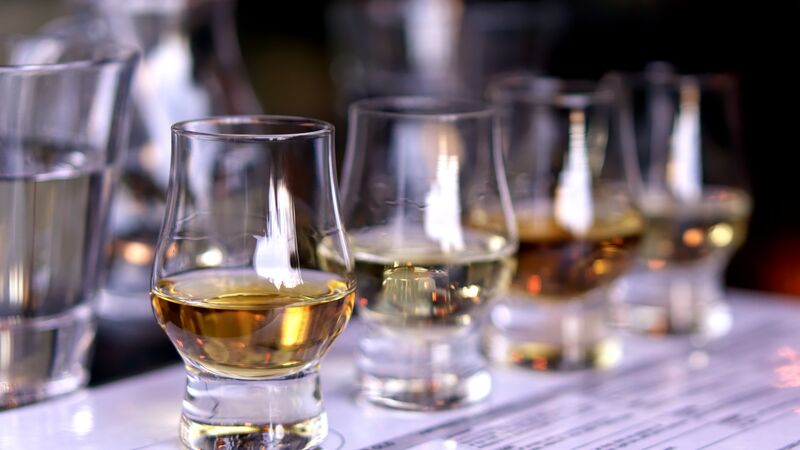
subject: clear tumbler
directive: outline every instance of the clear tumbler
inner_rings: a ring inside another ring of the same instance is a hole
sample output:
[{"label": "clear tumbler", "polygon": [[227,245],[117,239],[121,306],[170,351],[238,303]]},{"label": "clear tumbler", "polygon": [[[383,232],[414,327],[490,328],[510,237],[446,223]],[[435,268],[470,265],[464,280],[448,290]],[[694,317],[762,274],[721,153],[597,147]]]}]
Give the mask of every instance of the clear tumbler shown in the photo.
[{"label": "clear tumbler", "polygon": [[94,308],[103,273],[103,259],[110,200],[127,138],[127,107],[131,80],[137,58],[136,51],[115,46],[85,46],[45,37],[13,37],[0,40],[0,215],[0,408],[13,406],[72,391],[86,383],[88,376],[86,365],[94,334]]}]

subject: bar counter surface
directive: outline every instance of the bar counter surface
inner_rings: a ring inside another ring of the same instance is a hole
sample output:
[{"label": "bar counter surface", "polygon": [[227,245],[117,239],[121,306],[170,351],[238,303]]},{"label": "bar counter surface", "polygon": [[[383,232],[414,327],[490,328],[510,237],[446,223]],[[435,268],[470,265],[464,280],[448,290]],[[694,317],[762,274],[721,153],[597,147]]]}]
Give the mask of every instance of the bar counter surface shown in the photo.
[{"label": "bar counter surface", "polygon": [[[322,363],[322,383],[331,432],[322,449],[415,449],[419,450],[534,449],[781,449],[800,448],[800,325],[800,300],[738,290],[729,294],[734,314],[733,332],[704,350],[693,348],[687,339],[624,336],[625,361],[613,370],[596,372],[543,373],[514,368],[494,368],[493,392],[487,402],[467,408],[435,413],[421,413],[386,410],[361,403],[353,398],[354,369],[352,359],[359,323],[353,322]],[[180,449],[177,433],[184,379],[183,367],[175,366],[41,403],[0,412],[0,449]]]}]

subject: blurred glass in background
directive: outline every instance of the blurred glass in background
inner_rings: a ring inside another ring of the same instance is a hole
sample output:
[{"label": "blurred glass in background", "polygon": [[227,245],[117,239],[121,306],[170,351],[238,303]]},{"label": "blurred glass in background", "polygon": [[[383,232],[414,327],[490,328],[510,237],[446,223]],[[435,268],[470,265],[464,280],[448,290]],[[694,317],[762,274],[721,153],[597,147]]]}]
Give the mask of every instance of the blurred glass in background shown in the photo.
[{"label": "blurred glass in background", "polygon": [[[605,80],[599,82],[557,79],[524,74],[497,77],[489,86],[488,95],[502,122],[509,184],[520,240],[516,270],[509,295],[500,296],[493,306],[483,347],[493,361],[541,370],[568,370],[592,367],[608,367],[618,363],[622,348],[610,329],[607,298],[608,286],[632,266],[646,224],[635,202],[635,162],[626,147],[616,90]],[[490,227],[493,223],[493,216],[483,218]]]},{"label": "blurred glass in background", "polygon": [[635,149],[640,165],[641,182],[637,194],[638,203],[648,222],[641,248],[637,270],[620,283],[616,293],[621,301],[619,321],[628,328],[655,334],[695,334],[710,338],[725,334],[730,327],[731,319],[724,292],[723,272],[732,255],[744,242],[751,209],[751,200],[741,146],[740,112],[735,78],[726,74],[678,75],[668,63],[653,63],[641,74],[621,78],[628,94],[625,105],[635,139]]},{"label": "blurred glass in background", "polygon": [[329,12],[331,38],[336,52],[333,68],[341,108],[356,99],[372,96],[409,94],[481,97],[488,77],[497,73],[517,69],[544,70],[555,39],[563,29],[568,17],[562,3],[552,1],[534,2],[511,1],[489,2],[467,2],[460,0],[343,0],[334,3]]}]

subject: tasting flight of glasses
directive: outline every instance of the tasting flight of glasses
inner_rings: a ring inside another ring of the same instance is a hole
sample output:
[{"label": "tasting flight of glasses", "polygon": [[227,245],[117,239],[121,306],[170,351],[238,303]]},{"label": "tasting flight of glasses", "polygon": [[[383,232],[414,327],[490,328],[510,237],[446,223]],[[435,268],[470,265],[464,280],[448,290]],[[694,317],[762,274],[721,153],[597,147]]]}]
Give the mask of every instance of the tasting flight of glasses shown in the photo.
[{"label": "tasting flight of glasses", "polygon": [[[183,360],[187,377],[178,434],[183,445],[193,449],[243,448],[300,449],[324,446],[329,434],[319,372],[324,356],[351,319],[361,322],[353,358],[355,399],[373,407],[427,412],[461,408],[486,400],[492,391],[491,364],[551,372],[607,370],[626,358],[619,333],[667,335],[701,346],[724,337],[733,323],[721,276],[730,256],[744,241],[751,208],[734,125],[726,122],[734,83],[724,75],[682,75],[659,63],[639,74],[614,73],[595,81],[565,80],[521,73],[492,78],[483,101],[410,96],[368,98],[351,104],[341,177],[336,166],[333,126],[320,120],[289,116],[233,115],[188,120],[172,125],[172,155],[159,242],[139,256],[152,267],[150,298],[156,320]],[[74,390],[86,383],[86,358],[94,334],[93,305],[100,290],[99,263],[111,198],[110,181],[122,142],[109,142],[125,117],[102,118],[102,111],[123,111],[132,75],[133,55],[111,50],[99,63],[95,54],[76,58],[118,71],[114,95],[88,90],[82,98],[114,99],[58,140],[44,122],[63,118],[57,111],[30,115],[26,108],[0,107],[0,134],[0,209],[13,212],[0,217],[0,407],[10,407]],[[0,94],[41,91],[67,106],[82,93],[53,88],[30,74],[83,86],[101,86],[94,73],[73,74],[74,66],[30,63],[0,66]],[[43,116],[41,128],[26,118]],[[70,267],[67,255],[83,262]],[[77,211],[82,221],[64,219]]]},{"label": "tasting flight of glasses", "polygon": [[[327,420],[319,386],[319,363],[354,311],[362,325],[354,354],[356,399],[379,407],[419,411],[454,409],[482,401],[492,392],[491,363],[542,371],[609,369],[626,357],[618,333],[672,334],[701,346],[726,334],[732,320],[722,292],[721,272],[729,256],[743,240],[750,207],[745,187],[738,183],[735,149],[722,138],[704,136],[701,118],[713,113],[700,106],[705,96],[726,95],[715,77],[681,76],[659,65],[642,75],[613,74],[594,82],[563,80],[519,73],[497,78],[488,86],[486,103],[425,97],[385,97],[358,101],[350,107],[348,139],[340,183],[336,183],[330,126],[316,120],[275,116],[234,116],[186,122],[174,126],[173,168],[164,226],[156,252],[152,302],[156,317],[186,363],[187,381],[180,437],[192,448],[240,447],[307,448],[326,444]],[[729,174],[713,163],[728,160]]]}]

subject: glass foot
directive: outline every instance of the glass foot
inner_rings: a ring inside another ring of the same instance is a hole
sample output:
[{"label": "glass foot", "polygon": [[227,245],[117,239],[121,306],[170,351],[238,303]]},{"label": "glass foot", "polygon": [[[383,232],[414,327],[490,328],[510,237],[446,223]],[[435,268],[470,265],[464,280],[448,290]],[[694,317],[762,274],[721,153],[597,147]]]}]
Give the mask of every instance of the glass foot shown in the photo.
[{"label": "glass foot", "polygon": [[308,368],[298,373],[283,377],[270,379],[232,379],[200,371],[192,366],[187,366],[187,385],[180,427],[180,437],[183,445],[192,450],[248,449],[259,450],[265,449],[298,450],[314,448],[323,442],[328,433],[327,418],[324,412],[317,367]]},{"label": "glass foot", "polygon": [[559,343],[514,341],[501,333],[489,331],[485,338],[485,351],[492,361],[503,364],[513,365],[536,370],[551,371],[591,369],[598,369],[614,367],[620,360],[622,355],[622,346],[618,339],[607,338],[597,342],[570,347],[565,347]]},{"label": "glass foot", "polygon": [[553,303],[536,302],[529,299],[511,299],[498,302],[493,308],[489,323],[484,331],[482,346],[484,352],[490,360],[496,363],[518,366],[536,370],[551,371],[614,367],[622,358],[622,346],[619,340],[609,332],[606,302],[601,296],[594,299],[574,300],[569,302]]},{"label": "glass foot", "polygon": [[454,332],[448,333],[433,329],[425,332],[411,330],[404,334],[386,334],[379,330],[369,330],[360,340],[357,361],[360,398],[374,404],[395,409],[422,411],[450,409],[474,403],[487,397],[491,389],[491,377],[487,369],[487,361],[480,351],[478,330],[471,328],[458,333]]},{"label": "glass foot", "polygon": [[693,269],[679,270],[643,271],[633,273],[620,280],[611,292],[611,297],[614,303],[614,323],[620,327],[634,332],[653,335],[682,335],[713,339],[721,337],[728,333],[732,325],[732,319],[729,307],[724,299],[723,287],[714,272],[702,267]]},{"label": "glass foot", "polygon": [[88,382],[87,360],[95,334],[95,328],[90,305],[82,305],[59,315],[31,318],[20,320],[0,318],[0,410],[23,405],[72,392],[84,386]]},{"label": "glass foot", "polygon": [[315,448],[324,441],[327,431],[327,419],[324,413],[316,417],[298,422],[286,424],[257,424],[225,425],[201,423],[182,416],[180,427],[180,435],[182,443],[189,449],[198,450],[236,449],[249,450],[278,449],[285,450],[298,450]]},{"label": "glass foot", "polygon": [[418,411],[442,410],[456,408],[475,403],[487,397],[491,390],[491,376],[487,370],[482,370],[465,377],[452,374],[439,374],[430,378],[404,378],[382,377],[364,373],[360,373],[359,380],[361,388],[360,396],[368,402],[389,408]]}]

